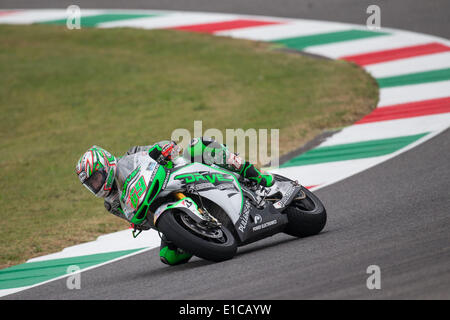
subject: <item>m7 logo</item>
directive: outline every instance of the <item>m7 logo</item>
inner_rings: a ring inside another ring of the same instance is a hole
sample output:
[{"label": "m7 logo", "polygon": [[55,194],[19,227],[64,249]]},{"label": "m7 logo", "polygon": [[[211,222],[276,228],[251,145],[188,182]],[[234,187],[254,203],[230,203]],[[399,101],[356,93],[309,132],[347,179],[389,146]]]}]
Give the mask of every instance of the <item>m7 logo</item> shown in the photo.
[{"label": "m7 logo", "polygon": [[[187,184],[192,183],[205,182],[209,182],[213,184],[218,184],[228,182],[233,182],[233,179],[228,178],[227,179],[224,174],[216,173],[188,173],[190,174],[185,174],[179,175],[174,178],[176,180],[182,180]],[[230,176],[231,175],[226,175],[226,176]]]},{"label": "m7 logo", "polygon": [[140,178],[130,190],[128,201],[127,201],[133,209],[137,209],[137,207],[139,203],[139,199],[143,196],[145,192],[147,187],[143,176],[140,177]]}]

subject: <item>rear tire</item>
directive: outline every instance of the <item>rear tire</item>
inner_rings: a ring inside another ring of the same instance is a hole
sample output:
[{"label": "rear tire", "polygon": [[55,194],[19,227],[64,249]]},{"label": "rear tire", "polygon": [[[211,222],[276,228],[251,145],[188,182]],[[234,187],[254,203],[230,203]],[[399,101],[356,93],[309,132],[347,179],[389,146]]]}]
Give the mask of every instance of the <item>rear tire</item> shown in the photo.
[{"label": "rear tire", "polygon": [[231,232],[222,225],[220,228],[223,234],[224,242],[215,241],[201,236],[188,228],[180,218],[181,215],[185,215],[187,214],[179,210],[167,210],[158,220],[156,228],[160,231],[171,241],[178,247],[190,253],[203,259],[215,262],[221,262],[233,258],[237,250],[237,243]]},{"label": "rear tire", "polygon": [[305,237],[315,235],[321,232],[325,225],[327,220],[327,213],[322,203],[317,196],[316,196],[310,191],[302,186],[302,191],[298,192],[300,196],[302,192],[306,195],[305,199],[299,200],[293,200],[291,204],[284,211],[288,217],[288,224],[285,229],[284,232],[290,235],[298,237]]}]

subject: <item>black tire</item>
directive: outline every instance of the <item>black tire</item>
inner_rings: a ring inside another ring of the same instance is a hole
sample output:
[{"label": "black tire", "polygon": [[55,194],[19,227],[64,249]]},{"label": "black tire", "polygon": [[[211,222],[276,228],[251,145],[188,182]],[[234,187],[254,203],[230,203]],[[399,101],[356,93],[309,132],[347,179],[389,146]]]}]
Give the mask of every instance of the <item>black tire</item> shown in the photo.
[{"label": "black tire", "polygon": [[327,219],[327,213],[321,201],[310,191],[302,186],[302,190],[306,197],[302,200],[294,200],[284,212],[287,214],[289,222],[284,231],[287,234],[298,237],[305,237],[315,235],[321,232],[325,226]]},{"label": "black tire", "polygon": [[214,242],[206,239],[195,233],[184,225],[179,219],[180,215],[185,214],[185,213],[179,210],[167,210],[158,220],[156,228],[178,247],[190,253],[203,259],[215,262],[221,262],[233,258],[237,250],[237,243],[231,232],[223,226],[220,226],[226,241],[224,243]]}]

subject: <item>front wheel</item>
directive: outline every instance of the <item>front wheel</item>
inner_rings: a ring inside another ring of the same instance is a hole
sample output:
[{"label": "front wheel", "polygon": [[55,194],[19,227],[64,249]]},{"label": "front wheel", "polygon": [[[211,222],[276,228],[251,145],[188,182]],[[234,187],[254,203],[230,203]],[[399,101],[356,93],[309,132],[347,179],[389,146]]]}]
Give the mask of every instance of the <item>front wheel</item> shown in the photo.
[{"label": "front wheel", "polygon": [[173,209],[167,211],[158,219],[157,228],[161,232],[178,247],[194,255],[207,260],[217,262],[224,261],[233,258],[237,250],[237,243],[231,232],[223,226],[212,228],[207,228],[201,227],[186,214],[182,211]]},{"label": "front wheel", "polygon": [[303,186],[298,195],[284,211],[288,217],[288,224],[285,229],[284,232],[290,235],[298,237],[305,237],[315,235],[321,232],[326,223],[327,217],[326,211],[322,203],[317,196]]}]

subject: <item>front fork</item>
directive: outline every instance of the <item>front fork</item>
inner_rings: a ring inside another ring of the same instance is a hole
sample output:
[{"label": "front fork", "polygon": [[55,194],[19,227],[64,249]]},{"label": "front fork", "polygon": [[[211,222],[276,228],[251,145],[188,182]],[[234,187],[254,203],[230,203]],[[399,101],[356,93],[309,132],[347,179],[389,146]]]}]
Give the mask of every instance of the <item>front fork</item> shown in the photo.
[{"label": "front fork", "polygon": [[[199,211],[205,219],[206,223],[211,222],[215,224],[216,226],[220,226],[221,224],[220,222],[205,209],[204,208],[202,203],[202,207],[197,206],[198,213]],[[181,192],[177,192],[173,194],[177,200],[181,200],[187,198],[189,198]]]}]

